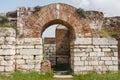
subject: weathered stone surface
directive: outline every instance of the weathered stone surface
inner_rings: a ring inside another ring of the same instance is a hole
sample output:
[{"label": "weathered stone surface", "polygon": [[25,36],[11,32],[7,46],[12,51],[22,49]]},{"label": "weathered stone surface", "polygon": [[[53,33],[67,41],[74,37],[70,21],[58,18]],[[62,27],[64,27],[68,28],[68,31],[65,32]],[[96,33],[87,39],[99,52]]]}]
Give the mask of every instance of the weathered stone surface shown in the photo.
[{"label": "weathered stone surface", "polygon": [[41,71],[45,73],[50,73],[51,71],[51,65],[50,61],[46,60],[43,60],[41,63]]},{"label": "weathered stone surface", "polygon": [[105,61],[105,65],[113,65],[113,62],[111,61]]},{"label": "weathered stone surface", "polygon": [[4,66],[0,66],[0,72],[3,72],[4,70]]},{"label": "weathered stone surface", "polygon": [[17,61],[16,59],[16,64],[20,64],[21,65],[25,63],[26,62],[22,59],[18,59]]},{"label": "weathered stone surface", "polygon": [[38,49],[21,49],[20,52],[21,55],[41,55],[43,53],[42,50]]},{"label": "weathered stone surface", "polygon": [[29,55],[25,55],[21,58],[25,59],[30,60],[34,59],[34,56]]},{"label": "weathered stone surface", "polygon": [[30,45],[35,44],[33,45],[37,44],[35,45],[39,44],[37,45],[42,44],[42,39],[40,38],[18,38],[16,43],[19,44],[25,44],[29,45],[32,44]]},{"label": "weathered stone surface", "polygon": [[11,66],[6,66],[5,69],[6,72],[11,72],[15,69]]},{"label": "weathered stone surface", "polygon": [[118,41],[114,38],[108,38],[108,43],[112,45],[117,45],[118,43]]},{"label": "weathered stone surface", "polygon": [[15,49],[15,45],[2,45],[1,48],[8,49]]},{"label": "weathered stone surface", "polygon": [[107,38],[93,38],[93,44],[96,45],[109,45],[108,40]]},{"label": "weathered stone surface", "polygon": [[105,52],[110,52],[112,50],[109,48],[103,48],[102,51]]},{"label": "weathered stone surface", "polygon": [[75,40],[75,44],[92,44],[92,38],[78,38]]},{"label": "weathered stone surface", "polygon": [[0,49],[0,55],[14,55],[15,54],[15,50],[9,49]]},{"label": "weathered stone surface", "polygon": [[2,61],[1,60],[0,65],[5,65],[3,66],[8,65],[8,62],[6,61]]},{"label": "weathered stone surface", "polygon": [[110,62],[111,58],[112,57],[101,57],[101,60],[107,60],[105,61],[109,60]]},{"label": "weathered stone surface", "polygon": [[0,44],[4,44],[5,40],[5,38],[4,37],[0,37]]},{"label": "weathered stone surface", "polygon": [[15,44],[15,37],[6,37],[5,45],[6,44]]},{"label": "weathered stone surface", "polygon": [[6,37],[7,36],[16,37],[16,33],[15,29],[9,28],[0,28],[0,35],[1,37],[5,36]]}]

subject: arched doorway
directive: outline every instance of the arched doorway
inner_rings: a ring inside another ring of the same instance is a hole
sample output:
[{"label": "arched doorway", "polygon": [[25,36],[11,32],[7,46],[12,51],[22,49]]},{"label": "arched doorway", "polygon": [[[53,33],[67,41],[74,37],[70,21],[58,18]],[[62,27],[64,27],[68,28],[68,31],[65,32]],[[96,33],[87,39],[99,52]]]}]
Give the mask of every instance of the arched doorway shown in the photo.
[{"label": "arched doorway", "polygon": [[70,70],[70,63],[71,65],[70,60],[70,56],[71,58],[70,53],[70,44],[71,40],[70,38],[71,34],[70,36],[70,31],[67,27],[60,24],[56,24],[56,25],[49,26],[43,33],[42,37],[43,39],[43,49],[44,57],[45,61],[46,59],[50,61],[53,69],[55,71],[66,71]]}]

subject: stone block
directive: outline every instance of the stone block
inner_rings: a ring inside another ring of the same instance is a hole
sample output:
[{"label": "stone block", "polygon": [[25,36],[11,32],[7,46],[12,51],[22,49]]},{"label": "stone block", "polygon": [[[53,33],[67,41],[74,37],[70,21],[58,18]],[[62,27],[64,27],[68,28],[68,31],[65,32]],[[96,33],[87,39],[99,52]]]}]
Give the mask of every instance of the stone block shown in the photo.
[{"label": "stone block", "polygon": [[14,58],[14,56],[5,56],[5,60],[13,60]]},{"label": "stone block", "polygon": [[73,43],[78,44],[92,44],[92,38],[76,38],[75,42]]},{"label": "stone block", "polygon": [[112,61],[105,61],[105,65],[113,65]]},{"label": "stone block", "polygon": [[24,43],[37,44],[42,44],[42,39],[40,38],[24,38]]},{"label": "stone block", "polygon": [[36,45],[35,48],[40,49],[44,48],[43,47],[42,45]]},{"label": "stone block", "polygon": [[74,57],[74,61],[80,61],[80,57]]},{"label": "stone block", "polygon": [[101,57],[101,60],[108,60],[108,61],[112,60],[111,57]]},{"label": "stone block", "polygon": [[7,36],[16,37],[16,33],[15,29],[9,28],[0,28],[0,36]]},{"label": "stone block", "polygon": [[98,56],[98,53],[96,52],[90,52],[90,56]]},{"label": "stone block", "polygon": [[39,55],[43,54],[43,50],[41,49],[21,49],[20,52],[21,55]]},{"label": "stone block", "polygon": [[5,38],[4,37],[0,37],[0,44],[4,44]]},{"label": "stone block", "polygon": [[21,59],[17,59],[16,62],[16,64],[20,64],[21,65],[25,63],[25,60]]},{"label": "stone block", "polygon": [[9,65],[7,61],[1,61],[0,64],[4,66]]},{"label": "stone block", "polygon": [[89,65],[92,66],[98,65],[98,61],[89,61]]},{"label": "stone block", "polygon": [[11,49],[0,49],[0,55],[14,55],[15,54],[15,50]]},{"label": "stone block", "polygon": [[43,55],[39,55],[38,57],[37,55],[35,59],[38,60],[43,60]]},{"label": "stone block", "polygon": [[12,66],[5,66],[5,70],[6,72],[10,72],[14,70]]},{"label": "stone block", "polygon": [[105,45],[101,45],[100,48],[108,48],[110,46]]},{"label": "stone block", "polygon": [[33,46],[29,45],[27,46],[23,46],[24,49],[34,49],[34,44]]},{"label": "stone block", "polygon": [[93,44],[96,45],[108,45],[109,43],[108,44],[108,39],[106,38],[93,38]]},{"label": "stone block", "polygon": [[92,56],[94,57],[89,56],[91,57],[87,57],[87,60],[90,61],[95,61],[100,60],[100,57]]},{"label": "stone block", "polygon": [[17,49],[23,49],[24,46],[20,45],[21,46],[17,45],[16,48]]},{"label": "stone block", "polygon": [[84,50],[86,51],[84,52],[92,52],[92,48],[88,48]]},{"label": "stone block", "polygon": [[89,56],[89,53],[81,52],[79,53],[74,53],[74,56],[82,57],[85,56],[83,57]]},{"label": "stone block", "polygon": [[99,57],[105,56],[105,53],[103,52],[97,52]]},{"label": "stone block", "polygon": [[117,45],[118,43],[118,41],[114,38],[108,38],[108,43],[111,45]]},{"label": "stone block", "polygon": [[0,61],[4,60],[4,56],[0,56]]},{"label": "stone block", "polygon": [[109,70],[112,71],[118,71],[118,66],[109,66]]},{"label": "stone block", "polygon": [[118,57],[118,52],[114,52],[114,56],[117,57]]},{"label": "stone block", "polygon": [[109,48],[103,48],[102,51],[105,52],[110,52],[112,50]]},{"label": "stone block", "polygon": [[4,70],[4,66],[0,66],[0,72],[3,72]]},{"label": "stone block", "polygon": [[24,70],[29,70],[29,71],[33,69],[34,69],[34,65],[21,65],[21,68]]},{"label": "stone block", "polygon": [[114,45],[108,46],[111,48],[118,48],[117,44],[116,46]]},{"label": "stone block", "polygon": [[93,66],[85,66],[87,71],[93,71]]},{"label": "stone block", "polygon": [[100,66],[105,65],[105,61],[98,61],[98,63]]},{"label": "stone block", "polygon": [[85,61],[85,65],[89,65],[89,61]]},{"label": "stone block", "polygon": [[41,65],[40,64],[36,64],[35,67],[35,71],[40,71],[41,67]]},{"label": "stone block", "polygon": [[77,53],[81,52],[81,49],[76,48],[75,50],[74,48],[74,52]]},{"label": "stone block", "polygon": [[16,59],[22,59],[22,55],[16,55],[16,57],[15,55]]},{"label": "stone block", "polygon": [[34,58],[35,57],[30,55],[28,56],[29,55],[25,55],[21,58],[28,60],[33,60]]},{"label": "stone block", "polygon": [[93,51],[96,52],[100,52],[102,50],[99,48],[93,48]]},{"label": "stone block", "polygon": [[112,57],[112,60],[114,60],[118,61],[118,57]]},{"label": "stone block", "polygon": [[84,65],[85,62],[83,61],[74,61],[74,65]]},{"label": "stone block", "polygon": [[1,48],[6,49],[15,49],[15,45],[2,45]]},{"label": "stone block", "polygon": [[23,44],[24,42],[24,38],[20,38],[16,40],[16,44]]},{"label": "stone block", "polygon": [[4,43],[9,44],[14,44],[15,42],[15,37],[6,37],[6,42]]},{"label": "stone block", "polygon": [[12,66],[14,64],[13,60],[10,60],[6,62],[9,64],[7,65]]},{"label": "stone block", "polygon": [[87,57],[81,57],[80,61],[81,60],[83,60],[83,61],[87,60]]},{"label": "stone block", "polygon": [[35,60],[25,60],[25,63],[29,65],[31,65],[35,64],[34,61]]},{"label": "stone block", "polygon": [[113,61],[114,66],[115,65],[118,65],[118,61]]}]

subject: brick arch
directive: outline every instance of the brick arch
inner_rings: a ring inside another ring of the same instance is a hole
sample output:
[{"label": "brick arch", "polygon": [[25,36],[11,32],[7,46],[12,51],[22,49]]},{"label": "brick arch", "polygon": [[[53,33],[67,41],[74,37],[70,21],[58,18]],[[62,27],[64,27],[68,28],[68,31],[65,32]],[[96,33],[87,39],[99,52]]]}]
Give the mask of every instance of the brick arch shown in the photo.
[{"label": "brick arch", "polygon": [[42,29],[41,32],[40,36],[42,36],[43,32],[50,26],[56,24],[61,24],[65,26],[65,27],[69,29],[70,35],[72,39],[75,39],[75,32],[72,26],[66,22],[58,19],[51,21],[45,24]]},{"label": "brick arch", "polygon": [[24,27],[24,36],[27,37],[35,37],[33,38],[41,37],[42,32],[50,25],[54,24],[58,23],[56,24],[61,24],[66,26],[74,32],[75,33],[73,33],[75,37],[91,37],[91,31],[86,19],[82,18],[79,17],[76,12],[76,8],[66,4],[62,4],[60,3],[58,4],[52,4],[45,6],[42,7],[40,11],[31,15],[27,18],[25,23],[26,23]]}]

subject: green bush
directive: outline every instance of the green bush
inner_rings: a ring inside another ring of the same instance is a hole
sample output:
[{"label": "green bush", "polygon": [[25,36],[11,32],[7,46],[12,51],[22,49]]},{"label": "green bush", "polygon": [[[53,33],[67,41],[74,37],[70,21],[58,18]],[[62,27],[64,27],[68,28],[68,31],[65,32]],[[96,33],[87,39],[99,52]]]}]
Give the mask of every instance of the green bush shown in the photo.
[{"label": "green bush", "polygon": [[86,18],[87,17],[86,13],[83,9],[79,8],[77,9],[77,13],[79,16],[80,17]]},{"label": "green bush", "polygon": [[38,12],[39,10],[40,12],[41,7],[39,6],[35,6],[34,9],[34,13]]},{"label": "green bush", "polygon": [[1,16],[0,24],[1,22],[1,24],[5,24],[7,21],[8,23],[8,21],[7,17],[5,17]]}]

